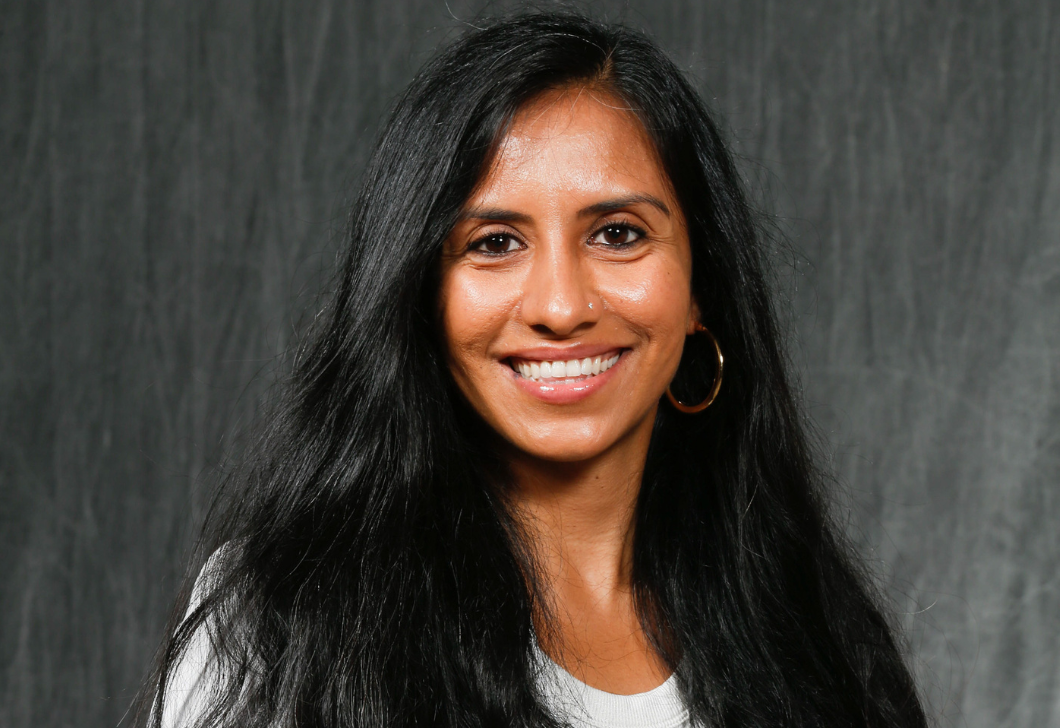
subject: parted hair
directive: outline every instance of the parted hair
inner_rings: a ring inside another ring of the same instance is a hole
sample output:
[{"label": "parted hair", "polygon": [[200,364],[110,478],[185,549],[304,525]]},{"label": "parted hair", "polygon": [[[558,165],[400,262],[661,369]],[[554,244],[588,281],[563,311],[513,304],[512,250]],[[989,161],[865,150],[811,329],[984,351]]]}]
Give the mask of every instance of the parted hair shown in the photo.
[{"label": "parted hair", "polygon": [[[517,111],[545,90],[588,85],[619,101],[644,125],[684,212],[692,251],[692,294],[726,356],[724,387],[712,407],[692,417],[660,404],[636,508],[632,577],[638,613],[649,639],[675,675],[694,724],[713,726],[925,726],[925,716],[894,634],[858,561],[827,516],[828,479],[818,470],[788,373],[764,261],[763,238],[722,135],[696,91],[670,59],[641,32],[568,13],[536,13],[503,18],[460,36],[424,67],[396,103],[371,158],[350,215],[347,241],[327,306],[302,344],[274,405],[238,468],[225,478],[200,547],[204,555],[227,543],[200,584],[202,598],[183,622],[178,615],[144,696],[141,723],[158,725],[168,682],[196,631],[207,631],[217,658],[216,698],[198,719],[203,726],[562,726],[535,689],[532,616],[546,613],[533,557],[505,504],[508,481],[484,425],[462,398],[449,373],[438,321],[439,258],[444,241]],[[714,359],[687,351],[675,383],[685,401],[711,389]]]}]

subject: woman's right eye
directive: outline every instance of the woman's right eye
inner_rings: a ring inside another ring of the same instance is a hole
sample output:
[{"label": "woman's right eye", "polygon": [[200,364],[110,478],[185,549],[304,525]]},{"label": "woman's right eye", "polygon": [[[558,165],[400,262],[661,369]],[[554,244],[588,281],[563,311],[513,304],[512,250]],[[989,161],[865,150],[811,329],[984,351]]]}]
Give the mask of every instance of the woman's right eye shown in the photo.
[{"label": "woman's right eye", "polygon": [[480,239],[472,243],[468,249],[485,253],[489,255],[501,255],[519,250],[520,245],[519,241],[509,234],[493,234]]}]

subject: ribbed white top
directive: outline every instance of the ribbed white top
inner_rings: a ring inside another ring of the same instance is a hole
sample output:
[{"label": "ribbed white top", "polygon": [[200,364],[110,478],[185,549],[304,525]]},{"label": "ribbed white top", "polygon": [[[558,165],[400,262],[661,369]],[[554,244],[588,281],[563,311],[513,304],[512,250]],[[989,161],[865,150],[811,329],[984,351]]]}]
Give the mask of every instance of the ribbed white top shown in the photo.
[{"label": "ribbed white top", "polygon": [[[655,689],[634,695],[616,695],[591,687],[577,679],[553,661],[540,649],[535,640],[533,644],[536,662],[537,688],[555,716],[576,728],[691,728],[688,712],[682,701],[673,675]],[[162,721],[163,728],[176,728],[193,721],[204,713],[220,685],[212,646],[206,630],[200,628],[192,637],[180,662],[175,666],[167,692]],[[205,580],[216,566],[219,550],[205,566],[197,581],[188,610],[189,615],[201,598]]]},{"label": "ribbed white top", "polygon": [[[647,692],[631,695],[617,695],[594,688],[580,681],[550,659],[534,644],[538,659],[537,686],[545,702],[556,717],[576,728],[691,728],[688,713],[681,700],[673,675],[661,685]],[[172,677],[167,696],[162,724],[166,728],[177,728],[203,714],[219,684],[212,656],[212,651],[205,630],[200,629],[194,636]]]},{"label": "ribbed white top", "polygon": [[534,644],[539,666],[537,687],[557,717],[568,722],[576,728],[690,728],[689,714],[682,701],[673,674],[660,686],[646,692],[630,695],[617,695],[594,688],[580,681],[552,660]]}]

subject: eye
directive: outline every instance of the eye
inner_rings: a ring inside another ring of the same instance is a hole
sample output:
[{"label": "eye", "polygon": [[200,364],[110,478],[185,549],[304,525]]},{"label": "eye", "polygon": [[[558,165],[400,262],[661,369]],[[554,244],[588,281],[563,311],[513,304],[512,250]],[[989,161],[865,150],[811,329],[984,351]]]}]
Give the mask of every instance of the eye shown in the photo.
[{"label": "eye", "polygon": [[486,236],[475,241],[469,246],[469,250],[472,250],[484,253],[488,255],[501,255],[516,251],[521,247],[519,241],[511,235],[499,233]]},{"label": "eye", "polygon": [[615,248],[621,248],[629,246],[640,240],[645,235],[644,231],[625,223],[610,223],[600,229],[592,236],[591,241],[597,244]]}]

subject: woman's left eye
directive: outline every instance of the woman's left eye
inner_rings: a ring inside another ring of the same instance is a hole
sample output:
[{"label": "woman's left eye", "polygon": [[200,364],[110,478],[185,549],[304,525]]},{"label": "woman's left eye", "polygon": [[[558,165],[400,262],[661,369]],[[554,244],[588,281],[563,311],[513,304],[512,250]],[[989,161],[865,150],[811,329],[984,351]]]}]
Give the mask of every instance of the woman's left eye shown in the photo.
[{"label": "woman's left eye", "polygon": [[618,248],[629,246],[638,241],[644,236],[644,232],[630,225],[616,223],[607,225],[596,232],[591,239],[592,242],[606,246]]}]

